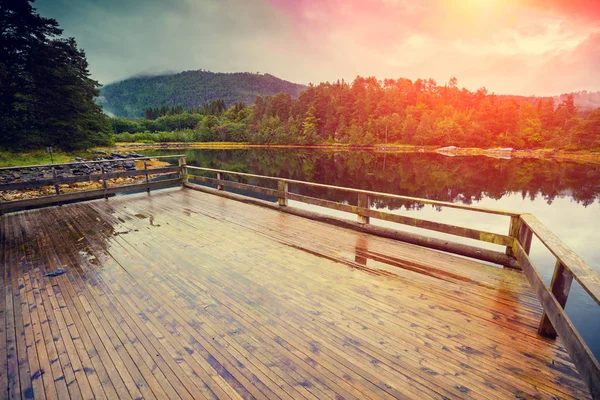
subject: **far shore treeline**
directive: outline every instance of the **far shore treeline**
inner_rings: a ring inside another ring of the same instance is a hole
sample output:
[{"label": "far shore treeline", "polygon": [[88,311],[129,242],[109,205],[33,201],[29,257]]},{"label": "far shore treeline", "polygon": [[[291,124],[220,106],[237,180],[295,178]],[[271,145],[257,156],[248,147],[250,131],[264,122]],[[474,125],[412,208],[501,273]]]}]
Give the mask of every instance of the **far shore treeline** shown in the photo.
[{"label": "far shore treeline", "polygon": [[549,147],[571,150],[600,148],[600,109],[583,111],[576,108],[573,94],[563,96],[558,103],[552,97],[544,98],[489,95],[484,88],[475,92],[458,88],[455,78],[445,85],[438,85],[432,80],[387,79],[381,82],[374,78],[357,77],[351,84],[341,81],[310,86],[295,99],[285,92],[274,96],[256,97],[255,104],[249,107],[242,103],[237,103],[225,109],[223,101],[217,100],[184,112],[181,106],[146,109],[145,119],[132,119],[111,118],[111,125],[117,141],[130,142],[161,142],[226,141],[268,144],[321,144],[342,143],[360,145],[391,143],[399,144],[474,147],[511,147],[521,149]]},{"label": "far shore treeline", "polygon": [[109,118],[94,101],[99,95],[100,84],[90,78],[85,53],[78,48],[74,38],[61,38],[62,31],[55,20],[39,16],[32,7],[32,0],[1,3],[0,14],[0,150],[20,151],[43,148],[48,145],[68,151],[121,142],[245,142],[265,144],[349,144],[353,145],[392,144],[474,147],[510,147],[518,149],[547,148],[570,150],[600,150],[600,108],[593,110],[578,109],[572,94],[561,96],[558,101],[551,97],[526,97],[489,94],[485,88],[473,92],[459,87],[455,78],[444,84],[437,84],[434,80],[384,79],[358,77],[352,82],[340,81],[307,86],[295,99],[287,92],[266,96],[256,96],[254,104],[217,98],[189,109],[173,104],[147,108],[142,119]]}]

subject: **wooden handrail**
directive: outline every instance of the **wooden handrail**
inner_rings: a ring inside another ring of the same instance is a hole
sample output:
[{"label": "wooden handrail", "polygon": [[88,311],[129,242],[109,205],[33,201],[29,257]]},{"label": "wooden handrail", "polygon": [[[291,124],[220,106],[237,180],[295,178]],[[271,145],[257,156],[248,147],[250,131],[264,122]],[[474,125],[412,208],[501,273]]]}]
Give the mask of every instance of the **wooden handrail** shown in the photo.
[{"label": "wooden handrail", "polygon": [[[5,184],[0,184],[0,191],[32,189],[50,186],[54,186],[56,194],[29,199],[6,201],[0,201],[0,216],[3,212],[32,207],[36,207],[73,201],[86,200],[91,198],[104,197],[117,193],[144,189],[149,193],[151,189],[166,187],[177,183],[183,185],[184,168],[181,164],[181,160],[185,160],[185,156],[180,155],[164,156],[120,159],[116,160],[103,160],[58,164],[2,168],[5,169],[51,168],[53,178],[36,180],[24,182],[16,182]],[[115,172],[106,172],[103,164],[100,173],[65,177],[57,177],[55,169],[56,165],[72,165],[94,163],[117,163],[125,161],[143,160],[145,169]],[[102,181],[102,189],[85,190],[61,195],[59,185],[80,182],[97,182]],[[112,179],[145,175],[145,184],[124,185],[108,188],[108,180]],[[181,165],[148,169],[145,161],[156,158],[173,158],[178,156]],[[169,174],[178,173],[179,178],[156,182],[150,182],[149,175]]]},{"label": "wooden handrail", "polygon": [[470,211],[507,216],[513,216],[517,217],[521,214],[517,212],[489,208],[465,205],[454,203],[404,196],[381,192],[377,192],[353,188],[349,188],[296,180],[291,179],[268,176],[231,171],[210,168],[198,167],[187,165],[188,170],[197,170],[256,178],[278,181],[302,185],[342,191],[353,193],[362,194],[374,197],[381,197],[409,201],[437,206],[459,209]]},{"label": "wooden handrail", "polygon": [[526,252],[520,244],[516,242],[513,248],[515,255],[544,310],[544,317],[550,321],[554,335],[560,335],[569,354],[590,391],[594,399],[600,399],[600,365],[587,345],[574,326],[564,310],[564,305],[557,297],[555,292],[547,287],[539,273],[531,261]]},{"label": "wooden handrail", "polygon": [[[368,219],[363,218],[374,218],[439,232],[462,237],[486,242],[499,245],[512,247],[513,238],[509,236],[475,229],[462,227],[415,218],[377,210],[369,209],[367,202],[363,202],[360,206],[338,203],[326,200],[302,195],[290,192],[286,190],[277,190],[236,182],[195,175],[186,175],[187,180],[193,179],[207,183],[215,184],[220,191],[225,186],[236,188],[274,196],[282,201],[293,200],[355,214],[358,215],[363,223],[368,223]],[[287,186],[288,182],[280,180],[280,183]],[[218,175],[223,175],[219,171]]]},{"label": "wooden handrail", "polygon": [[595,271],[578,255],[565,244],[551,231],[534,216],[530,214],[522,214],[521,219],[532,232],[559,261],[568,270],[572,273],[575,279],[582,287],[594,300],[600,306],[600,275]]},{"label": "wooden handrail", "polygon": [[23,182],[17,182],[5,184],[0,184],[0,191],[14,190],[33,189],[48,186],[81,182],[91,182],[110,179],[129,177],[144,175],[154,175],[180,171],[179,167],[176,166],[172,167],[164,167],[152,169],[136,170],[105,173],[100,173],[67,177],[58,177],[51,179],[46,179]]},{"label": "wooden handrail", "polygon": [[171,179],[153,182],[119,186],[102,189],[89,190],[43,197],[5,202],[0,202],[0,214],[4,211],[22,209],[29,207],[36,207],[69,202],[87,200],[124,192],[128,192],[141,190],[156,189],[181,184],[181,178]]}]

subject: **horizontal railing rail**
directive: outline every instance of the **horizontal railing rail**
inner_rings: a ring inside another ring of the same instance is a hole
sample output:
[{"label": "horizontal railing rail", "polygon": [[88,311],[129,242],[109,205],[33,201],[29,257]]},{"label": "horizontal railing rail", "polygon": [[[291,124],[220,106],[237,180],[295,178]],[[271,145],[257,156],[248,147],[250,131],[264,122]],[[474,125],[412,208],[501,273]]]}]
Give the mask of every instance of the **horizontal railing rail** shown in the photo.
[{"label": "horizontal railing rail", "polygon": [[218,169],[192,166],[188,165],[188,169],[233,175],[256,178],[302,185],[342,191],[360,194],[365,194],[369,196],[416,202],[424,204],[452,208],[498,215],[519,217],[520,213],[511,211],[482,207],[432,200],[399,195],[382,192],[377,192],[365,190],[316,183],[283,178],[261,175],[230,171]]},{"label": "horizontal railing rail", "polygon": [[[593,398],[600,398],[600,365],[564,310],[572,280],[577,280],[588,294],[600,305],[600,275],[532,215],[508,211],[431,200],[295,180],[204,167],[186,166],[186,172],[196,171],[216,174],[216,178],[185,173],[184,186],[211,193],[277,208],[283,211],[369,232],[448,252],[497,263],[505,266],[522,269],[543,307],[543,314],[539,329],[541,335],[551,338],[561,336],[578,370],[590,389]],[[508,235],[499,234],[462,227],[370,209],[370,200],[376,197],[408,201],[417,203],[510,217]],[[383,220],[505,246],[505,253],[402,232],[391,232],[387,229],[375,226],[366,227],[370,224],[370,217]],[[534,234],[557,259],[551,286],[547,286],[529,256]],[[289,192],[289,184],[355,193],[358,201],[356,206]],[[288,199],[355,214],[359,217],[356,222],[348,221],[288,207]],[[224,187],[229,187],[276,197],[278,205],[224,191]],[[229,180],[225,176],[252,178],[277,182],[277,189]],[[194,181],[216,186],[216,190],[195,184]]]},{"label": "horizontal railing rail", "polygon": [[[45,187],[54,187],[54,194],[40,197],[8,201],[0,201],[0,213],[32,207],[38,207],[42,206],[109,196],[117,193],[156,189],[175,185],[183,183],[183,172],[185,168],[185,157],[181,155],[173,155],[171,156],[143,157],[127,158],[43,165],[10,167],[0,169],[5,171],[10,170],[46,169],[51,171],[53,177],[0,184],[0,192],[37,189]],[[58,176],[56,166],[76,166],[84,164],[102,164],[99,172],[70,176]],[[102,189],[81,190],[69,193],[61,193],[61,185],[85,182],[99,182],[102,181]],[[106,172],[104,166],[108,164],[119,164],[125,162],[135,162],[140,160],[143,164],[143,169],[128,170],[122,171]],[[147,162],[152,159],[165,159],[174,158],[179,159],[179,166],[148,168]],[[145,182],[141,183],[113,186],[108,187],[111,179],[127,178],[145,176]],[[177,179],[166,179],[154,182],[150,182],[150,176],[167,176],[178,173]]]}]

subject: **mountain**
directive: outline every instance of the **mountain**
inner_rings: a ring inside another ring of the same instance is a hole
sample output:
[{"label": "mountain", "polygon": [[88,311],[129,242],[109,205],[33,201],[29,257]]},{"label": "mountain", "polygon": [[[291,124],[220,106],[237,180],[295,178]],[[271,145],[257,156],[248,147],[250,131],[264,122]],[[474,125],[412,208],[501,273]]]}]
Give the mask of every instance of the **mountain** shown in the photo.
[{"label": "mountain", "polygon": [[159,107],[163,105],[174,106],[181,104],[186,109],[200,106],[206,102],[222,98],[228,106],[240,101],[249,104],[253,103],[256,95],[274,95],[280,92],[287,92],[295,99],[307,86],[286,81],[269,74],[247,73],[217,73],[201,70],[165,75],[134,77],[118,82],[109,84],[103,87],[96,101],[103,106],[105,112],[120,117],[135,118],[142,117],[145,109],[151,107]]}]

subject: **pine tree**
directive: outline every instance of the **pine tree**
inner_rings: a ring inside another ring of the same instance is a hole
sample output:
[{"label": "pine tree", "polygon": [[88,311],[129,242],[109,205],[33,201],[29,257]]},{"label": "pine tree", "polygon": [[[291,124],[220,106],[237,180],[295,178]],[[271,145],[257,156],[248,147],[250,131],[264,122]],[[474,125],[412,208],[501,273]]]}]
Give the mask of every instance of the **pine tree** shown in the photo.
[{"label": "pine tree", "polygon": [[100,84],[89,78],[88,66],[84,52],[77,48],[74,38],[64,39],[58,37],[62,32],[55,20],[39,16],[32,6],[33,0],[0,2],[0,133],[0,146],[13,149],[34,148],[49,144],[65,149],[83,148],[97,144],[104,144],[110,142],[110,126],[100,107],[94,103],[94,97],[98,96]]}]

